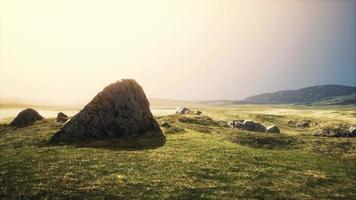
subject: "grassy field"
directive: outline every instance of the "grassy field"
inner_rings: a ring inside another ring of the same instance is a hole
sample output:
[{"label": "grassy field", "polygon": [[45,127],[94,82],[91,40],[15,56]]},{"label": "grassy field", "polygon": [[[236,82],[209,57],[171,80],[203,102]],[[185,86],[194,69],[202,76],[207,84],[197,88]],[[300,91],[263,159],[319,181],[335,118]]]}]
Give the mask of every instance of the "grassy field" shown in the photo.
[{"label": "grassy field", "polygon": [[[203,111],[204,116],[185,116],[173,115],[156,117],[159,122],[168,122],[172,127],[163,129],[166,134],[165,144],[155,145],[153,141],[146,138],[140,138],[132,144],[132,139],[116,141],[103,141],[77,145],[50,145],[47,140],[62,126],[53,119],[47,119],[26,128],[18,129],[4,125],[0,125],[0,198],[5,199],[173,199],[348,199],[356,199],[356,138],[340,138],[318,137],[311,135],[314,131],[327,126],[338,126],[345,127],[356,124],[356,107],[326,107],[241,105],[239,106],[213,107],[203,106],[198,109]],[[283,133],[279,134],[256,133],[245,131],[228,129],[225,121],[233,119],[253,119],[266,125],[277,124]],[[307,128],[298,128],[287,123],[291,120],[306,120],[317,121],[317,125]]]}]

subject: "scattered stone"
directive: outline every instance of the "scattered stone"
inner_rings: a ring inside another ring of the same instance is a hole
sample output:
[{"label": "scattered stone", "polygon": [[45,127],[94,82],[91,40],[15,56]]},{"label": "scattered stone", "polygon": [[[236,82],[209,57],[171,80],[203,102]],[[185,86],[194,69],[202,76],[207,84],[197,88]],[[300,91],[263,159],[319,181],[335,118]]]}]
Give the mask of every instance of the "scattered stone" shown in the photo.
[{"label": "scattered stone", "polygon": [[309,120],[303,120],[305,121],[297,122],[296,126],[302,128],[309,128],[311,125],[311,121]]},{"label": "scattered stone", "polygon": [[230,122],[228,122],[229,127],[235,129],[243,129],[243,124],[244,120],[234,120]]},{"label": "scattered stone", "polygon": [[27,108],[19,113],[16,117],[10,124],[10,126],[14,126],[20,128],[28,126],[34,124],[36,121],[44,119],[37,111],[31,108]]},{"label": "scattered stone", "polygon": [[318,124],[318,122],[309,120],[304,120],[300,121],[294,120],[289,120],[288,123],[288,125],[300,128],[309,128],[313,126],[317,126]]},{"label": "scattered stone", "polygon": [[150,133],[152,137],[156,136],[164,138],[164,136],[158,124],[155,120],[149,108],[149,103],[141,86],[135,81],[135,80],[125,79],[127,80],[118,81],[106,87],[99,93],[95,96],[93,100],[86,105],[81,111],[70,119],[59,131],[54,134],[50,140],[51,143],[74,142],[89,139],[99,139],[118,138],[126,136],[132,136],[147,135],[144,133]]},{"label": "scattered stone", "polygon": [[202,113],[202,111],[201,111],[197,110],[199,111],[194,111],[194,114],[197,115],[201,115]]},{"label": "scattered stone", "polygon": [[267,127],[266,132],[269,133],[280,133],[280,128],[279,130],[278,126],[274,125]]},{"label": "scattered stone", "polygon": [[350,127],[349,130],[350,134],[354,137],[356,137],[356,127]]},{"label": "scattered stone", "polygon": [[176,114],[194,114],[192,113],[194,112],[189,109],[185,107],[177,107],[176,110]]},{"label": "scattered stone", "polygon": [[315,133],[313,134],[317,136],[334,137],[356,137],[356,134],[352,134],[352,132],[350,131],[345,130],[338,128],[325,128],[325,129],[318,131]]},{"label": "scattered stone", "polygon": [[265,127],[261,124],[257,122],[255,122],[251,120],[245,120],[243,123],[243,129],[248,131],[259,132],[266,132],[266,127]]},{"label": "scattered stone", "polygon": [[64,123],[69,119],[67,115],[62,112],[59,112],[57,115],[56,121],[62,123]]},{"label": "scattered stone", "polygon": [[[262,123],[255,122],[251,120],[234,120],[229,122],[228,121],[228,126],[233,129],[240,129],[255,132],[265,132],[267,131],[266,127],[261,124]],[[268,129],[269,134],[270,133],[279,133],[280,131],[278,127],[276,126],[271,126],[269,131]]]}]

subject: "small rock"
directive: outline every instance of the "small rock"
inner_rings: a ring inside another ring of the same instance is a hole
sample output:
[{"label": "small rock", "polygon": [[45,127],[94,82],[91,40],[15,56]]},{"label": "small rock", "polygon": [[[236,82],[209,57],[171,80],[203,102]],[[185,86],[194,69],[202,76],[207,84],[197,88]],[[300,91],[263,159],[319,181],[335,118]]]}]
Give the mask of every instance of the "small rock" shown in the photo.
[{"label": "small rock", "polygon": [[296,125],[297,127],[304,128],[309,128],[311,123],[311,121],[309,120],[303,120],[305,121],[298,122]]},{"label": "small rock", "polygon": [[266,132],[269,133],[280,133],[280,129],[275,125],[273,125],[268,127],[267,126]]},{"label": "small rock", "polygon": [[176,114],[192,114],[193,112],[189,109],[185,107],[177,107],[176,110]]},{"label": "small rock", "polygon": [[20,128],[25,127],[31,125],[37,121],[40,120],[44,119],[37,111],[31,108],[27,108],[19,113],[16,117],[10,124],[10,126],[14,126]]},{"label": "small rock", "polygon": [[242,129],[243,127],[243,121],[245,120],[235,120],[234,123],[234,128]]},{"label": "small rock", "polygon": [[68,116],[62,112],[59,112],[57,115],[57,119],[56,117],[57,122],[63,123],[67,121],[68,120]]},{"label": "small rock", "polygon": [[325,128],[325,129],[318,131],[313,135],[319,136],[332,137],[355,137],[356,135],[353,135],[351,132],[343,130],[344,129],[336,128]]},{"label": "small rock", "polygon": [[266,128],[261,124],[250,120],[245,120],[243,123],[243,129],[246,130],[256,132],[266,132]]},{"label": "small rock", "polygon": [[356,137],[356,127],[351,127],[350,126],[349,131],[352,137]]},{"label": "small rock", "polygon": [[229,127],[233,129],[242,129],[243,127],[243,121],[245,120],[232,120],[234,121],[229,121],[228,124]]},{"label": "small rock", "polygon": [[194,114],[199,115],[203,114],[202,113],[202,111],[201,111],[197,110],[199,111],[194,111]]}]

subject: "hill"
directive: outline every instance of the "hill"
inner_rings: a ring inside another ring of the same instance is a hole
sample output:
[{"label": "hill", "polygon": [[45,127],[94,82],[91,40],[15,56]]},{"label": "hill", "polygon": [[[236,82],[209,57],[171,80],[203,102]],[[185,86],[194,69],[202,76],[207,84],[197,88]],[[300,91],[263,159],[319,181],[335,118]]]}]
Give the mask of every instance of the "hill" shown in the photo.
[{"label": "hill", "polygon": [[261,104],[293,104],[316,105],[356,105],[356,87],[347,86],[339,85],[323,85],[319,86],[314,86],[300,89],[296,90],[288,90],[261,94],[249,97],[243,100],[247,102]]}]

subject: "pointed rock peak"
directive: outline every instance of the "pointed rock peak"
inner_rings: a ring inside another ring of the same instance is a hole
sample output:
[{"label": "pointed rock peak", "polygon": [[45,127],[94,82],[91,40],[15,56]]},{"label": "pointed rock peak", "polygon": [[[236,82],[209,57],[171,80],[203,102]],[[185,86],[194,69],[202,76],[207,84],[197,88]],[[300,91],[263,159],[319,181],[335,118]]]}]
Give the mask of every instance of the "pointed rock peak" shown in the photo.
[{"label": "pointed rock peak", "polygon": [[161,136],[163,135],[150,110],[148,100],[142,88],[135,80],[129,79],[125,79],[112,84],[111,84],[106,87],[91,100],[79,113],[74,116],[51,138],[50,142],[56,143],[67,142],[72,142],[90,139],[97,139],[118,138],[126,136],[130,136],[139,135],[150,132]]}]

